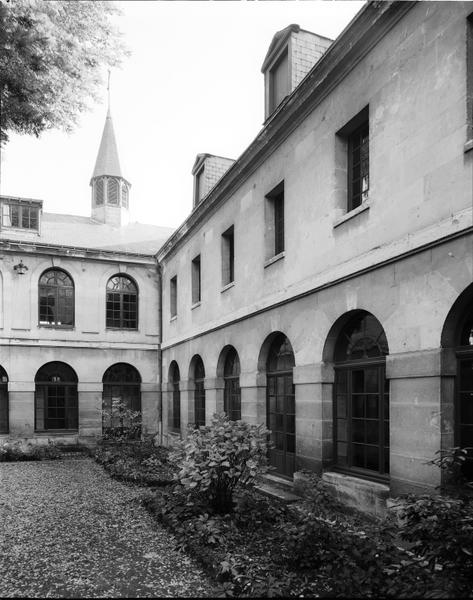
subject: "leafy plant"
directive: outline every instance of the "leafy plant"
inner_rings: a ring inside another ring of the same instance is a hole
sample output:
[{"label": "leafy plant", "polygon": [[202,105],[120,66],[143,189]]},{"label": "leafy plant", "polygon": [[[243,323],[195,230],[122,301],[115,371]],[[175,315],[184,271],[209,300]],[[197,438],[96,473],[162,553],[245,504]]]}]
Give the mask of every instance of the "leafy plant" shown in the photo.
[{"label": "leafy plant", "polygon": [[438,466],[446,475],[441,489],[452,495],[458,496],[467,495],[473,498],[473,482],[471,474],[467,475],[472,472],[466,469],[468,463],[473,461],[472,457],[473,447],[453,447],[445,450],[440,450],[435,453],[437,456],[428,463]]},{"label": "leafy plant", "polygon": [[189,427],[187,438],[178,444],[172,456],[179,469],[177,477],[181,485],[189,492],[205,493],[209,499],[211,507],[217,512],[223,514],[233,511],[233,494],[237,486],[251,486],[257,476],[267,471],[268,431],[261,425],[252,425],[242,421],[231,421],[224,413],[213,417],[210,425],[195,429]]},{"label": "leafy plant", "polygon": [[34,461],[57,459],[62,457],[61,453],[54,443],[55,442],[49,441],[47,445],[38,445],[29,443],[25,445],[22,441],[16,441],[12,442],[6,442],[0,445],[0,462]]},{"label": "leafy plant", "polygon": [[108,440],[112,440],[116,442],[127,442],[128,440],[139,439],[141,435],[142,418],[141,411],[135,411],[130,408],[127,403],[120,398],[112,398],[110,407],[102,410],[103,434],[103,439]]}]

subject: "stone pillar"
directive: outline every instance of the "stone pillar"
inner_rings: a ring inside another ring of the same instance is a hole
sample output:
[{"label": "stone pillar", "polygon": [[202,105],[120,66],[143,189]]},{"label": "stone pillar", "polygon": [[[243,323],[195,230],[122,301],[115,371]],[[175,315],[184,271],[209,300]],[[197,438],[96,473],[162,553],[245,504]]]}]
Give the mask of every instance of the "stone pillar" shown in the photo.
[{"label": "stone pillar", "polygon": [[223,396],[224,382],[223,378],[206,378],[204,382],[205,394],[205,419],[206,425],[209,425],[214,414],[223,412]]},{"label": "stone pillar", "polygon": [[241,404],[241,418],[248,423],[257,425],[262,424],[266,425],[266,375],[255,372],[245,373],[240,374]]},{"label": "stone pillar", "polygon": [[293,367],[293,379],[295,386],[296,412],[296,469],[306,468],[320,473],[325,466],[333,461],[333,402],[332,398],[333,390],[334,373],[333,366],[322,363]]},{"label": "stone pillar", "polygon": [[9,429],[11,437],[20,438],[30,438],[34,436],[35,418],[35,406],[34,402],[35,396],[35,385],[34,381],[24,382],[9,381],[8,385],[9,395]]},{"label": "stone pillar", "polygon": [[79,435],[81,441],[87,441],[87,439],[93,442],[102,436],[102,406],[103,382],[78,382],[78,413]]},{"label": "stone pillar", "polygon": [[181,430],[183,439],[187,436],[187,428],[189,423],[194,423],[195,418],[194,413],[194,395],[195,385],[193,380],[180,380],[180,396],[181,418]]},{"label": "stone pillar", "polygon": [[390,382],[390,482],[391,494],[395,495],[408,492],[434,492],[441,481],[441,472],[438,467],[427,464],[439,449],[453,445],[453,380],[455,365],[449,356],[440,349],[396,354],[392,354],[386,357],[386,375]]},{"label": "stone pillar", "polygon": [[142,424],[142,433],[145,437],[154,436],[159,430],[159,425],[161,414],[159,403],[159,383],[141,383],[141,390]]}]

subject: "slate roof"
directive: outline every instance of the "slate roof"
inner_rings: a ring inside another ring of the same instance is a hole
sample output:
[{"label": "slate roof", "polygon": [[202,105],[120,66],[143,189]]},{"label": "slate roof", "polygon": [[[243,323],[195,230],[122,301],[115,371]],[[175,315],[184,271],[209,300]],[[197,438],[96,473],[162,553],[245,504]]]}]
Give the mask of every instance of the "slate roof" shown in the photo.
[{"label": "slate roof", "polygon": [[110,110],[108,110],[100,145],[92,178],[103,175],[123,177],[120,165],[116,140]]},{"label": "slate roof", "polygon": [[172,228],[143,224],[135,222],[118,228],[98,222],[89,217],[51,213],[42,213],[40,242],[45,244],[60,245],[82,248],[86,248],[154,255],[173,232]]}]

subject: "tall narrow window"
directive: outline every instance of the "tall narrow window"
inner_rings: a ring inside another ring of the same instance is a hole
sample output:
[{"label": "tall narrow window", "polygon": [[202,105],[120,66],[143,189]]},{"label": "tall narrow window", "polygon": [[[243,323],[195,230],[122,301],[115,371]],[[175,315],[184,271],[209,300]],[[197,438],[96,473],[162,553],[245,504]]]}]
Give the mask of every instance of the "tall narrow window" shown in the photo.
[{"label": "tall narrow window", "polygon": [[128,189],[127,184],[123,182],[121,188],[121,203],[123,207],[128,209],[129,203],[129,193]]},{"label": "tall narrow window", "polygon": [[102,419],[102,432],[105,438],[116,438],[139,439],[141,435],[141,376],[135,367],[126,363],[116,363],[107,369],[103,376]]},{"label": "tall narrow window", "polygon": [[240,374],[240,365],[238,355],[234,348],[230,348],[225,359],[224,368],[224,411],[231,420],[235,421],[241,419],[241,405]]},{"label": "tall narrow window", "polygon": [[35,431],[58,430],[78,430],[78,414],[77,375],[71,367],[61,362],[50,362],[41,367],[35,377]]},{"label": "tall narrow window", "polygon": [[170,368],[170,373],[171,395],[169,409],[168,407],[169,417],[168,424],[170,429],[179,433],[181,428],[180,419],[180,372],[177,363],[173,361]]},{"label": "tall narrow window", "polygon": [[234,227],[232,226],[222,234],[222,285],[227,285],[234,281]]},{"label": "tall narrow window", "polygon": [[389,473],[389,383],[385,375],[385,358],[388,353],[388,345],[383,328],[375,317],[365,312],[360,312],[350,319],[340,334],[335,347],[334,421],[334,436],[337,464],[340,469],[385,476]]},{"label": "tall narrow window", "polygon": [[266,234],[268,239],[267,258],[278,255],[283,252],[285,247],[284,218],[284,182],[282,182],[277,186],[266,196],[267,202],[267,213]]},{"label": "tall narrow window", "polygon": [[194,393],[194,404],[195,426],[198,427],[205,424],[205,389],[204,385],[205,373],[204,365],[200,356],[197,356],[194,361],[194,382],[195,386]]},{"label": "tall narrow window", "polygon": [[367,120],[356,130],[348,137],[348,211],[352,210],[357,207],[368,198],[369,182],[369,125]]},{"label": "tall narrow window", "polygon": [[102,205],[103,205],[104,201],[104,182],[103,178],[100,178],[95,181],[95,202],[97,206]]},{"label": "tall narrow window", "polygon": [[200,254],[192,260],[192,304],[195,304],[201,301],[201,259]]},{"label": "tall narrow window", "polygon": [[41,275],[39,282],[39,325],[62,327],[72,327],[74,324],[74,287],[73,282],[69,275],[63,271],[58,269],[49,269]]},{"label": "tall narrow window", "polygon": [[204,182],[205,164],[198,172],[195,176],[194,185],[194,207],[198,205],[202,199],[204,195]]},{"label": "tall narrow window", "polygon": [[135,283],[129,277],[118,274],[109,279],[107,284],[106,299],[106,327],[110,328],[137,329],[138,317],[138,291]]},{"label": "tall narrow window", "polygon": [[170,314],[171,318],[175,317],[177,314],[177,276],[175,276],[170,279]]},{"label": "tall narrow window", "polygon": [[8,387],[8,377],[6,372],[0,365],[0,433],[8,433],[9,429],[9,410]]}]

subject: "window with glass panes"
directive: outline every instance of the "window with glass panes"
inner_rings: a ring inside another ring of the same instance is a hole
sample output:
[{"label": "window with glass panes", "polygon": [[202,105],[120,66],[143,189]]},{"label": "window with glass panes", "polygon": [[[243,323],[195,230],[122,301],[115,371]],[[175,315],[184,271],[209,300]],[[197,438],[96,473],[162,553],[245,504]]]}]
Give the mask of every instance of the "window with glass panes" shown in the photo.
[{"label": "window with glass panes", "polygon": [[361,205],[368,198],[369,182],[369,124],[367,119],[362,125],[349,135],[348,140],[348,203],[347,210],[350,211]]},{"label": "window with glass panes", "polygon": [[9,408],[8,385],[8,377],[6,371],[0,365],[0,433],[8,433],[9,429]]},{"label": "window with glass panes", "polygon": [[136,368],[126,363],[116,363],[107,369],[103,377],[102,414],[102,430],[104,435],[113,437],[118,434],[123,435],[130,439],[139,439],[141,435],[141,377]]},{"label": "window with glass panes", "polygon": [[350,319],[339,335],[335,349],[334,418],[334,438],[336,453],[336,464],[340,468],[378,476],[387,476],[389,472],[389,383],[385,375],[385,357],[388,353],[388,346],[384,330],[375,317],[367,313],[359,313]]},{"label": "window with glass panes", "polygon": [[238,355],[235,349],[231,348],[227,353],[224,365],[224,410],[230,420],[236,421],[241,419],[241,397],[240,382],[239,378],[240,374],[240,365]]},{"label": "window with glass panes", "polygon": [[39,324],[60,327],[72,327],[74,324],[74,285],[70,276],[64,271],[57,269],[49,269],[41,275],[39,282]]},{"label": "window with glass panes", "polygon": [[170,370],[171,374],[170,378],[171,386],[171,402],[169,408],[169,427],[174,431],[180,431],[180,372],[177,364],[174,360]]},{"label": "window with glass panes", "polygon": [[78,430],[78,408],[77,377],[73,369],[63,362],[51,362],[43,366],[38,372],[35,379],[35,431],[60,430]]},{"label": "window with glass panes", "polygon": [[106,299],[106,328],[137,329],[138,323],[138,291],[135,283],[129,278],[123,275],[115,275],[107,282]]},{"label": "window with glass panes", "polygon": [[278,334],[271,345],[267,362],[267,426],[271,431],[271,440],[274,446],[269,455],[271,465],[275,467],[278,473],[285,476],[292,477],[295,466],[295,442],[296,438],[295,423],[295,388],[293,382],[293,369],[295,362],[293,351],[289,340],[282,334]]},{"label": "window with glass panes", "polygon": [[473,477],[473,302],[467,309],[461,330],[459,342],[456,350],[457,360],[456,403],[455,409],[456,417],[455,421],[456,427],[456,440],[455,445],[467,449],[466,459],[462,467],[463,474],[471,480]]},{"label": "window with glass panes", "polygon": [[5,227],[11,227],[35,230],[39,230],[39,208],[35,206],[11,203],[4,203],[2,207],[2,225]]},{"label": "window with glass panes", "polygon": [[198,427],[205,424],[205,390],[204,386],[205,372],[204,366],[201,357],[196,357],[194,365],[194,382],[195,386],[194,393],[194,404],[195,426]]}]

